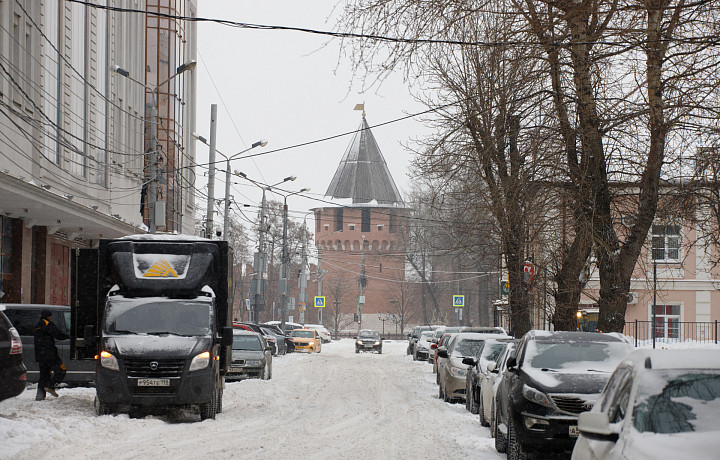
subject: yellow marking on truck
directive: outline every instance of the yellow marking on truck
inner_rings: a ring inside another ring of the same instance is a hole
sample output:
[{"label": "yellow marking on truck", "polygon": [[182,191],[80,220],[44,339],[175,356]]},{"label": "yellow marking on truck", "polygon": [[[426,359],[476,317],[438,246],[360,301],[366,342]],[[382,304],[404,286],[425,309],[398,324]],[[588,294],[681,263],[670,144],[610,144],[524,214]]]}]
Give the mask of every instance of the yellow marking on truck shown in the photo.
[{"label": "yellow marking on truck", "polygon": [[179,277],[174,269],[167,261],[163,260],[159,260],[149,269],[144,273],[143,277],[162,277],[167,278],[171,277],[176,278]]}]

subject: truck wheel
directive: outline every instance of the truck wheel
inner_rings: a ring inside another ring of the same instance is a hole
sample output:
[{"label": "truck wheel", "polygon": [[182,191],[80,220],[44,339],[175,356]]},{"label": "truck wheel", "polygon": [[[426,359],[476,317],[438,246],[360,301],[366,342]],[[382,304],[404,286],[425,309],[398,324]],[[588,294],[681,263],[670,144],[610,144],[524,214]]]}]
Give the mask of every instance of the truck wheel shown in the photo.
[{"label": "truck wheel", "polygon": [[215,389],[212,394],[210,402],[200,406],[200,414],[201,420],[211,419],[215,419],[215,416],[217,412],[217,389]]},{"label": "truck wheel", "polygon": [[110,415],[114,413],[115,411],[113,406],[109,404],[105,404],[100,402],[96,395],[94,402],[94,406],[95,412],[97,416]]}]

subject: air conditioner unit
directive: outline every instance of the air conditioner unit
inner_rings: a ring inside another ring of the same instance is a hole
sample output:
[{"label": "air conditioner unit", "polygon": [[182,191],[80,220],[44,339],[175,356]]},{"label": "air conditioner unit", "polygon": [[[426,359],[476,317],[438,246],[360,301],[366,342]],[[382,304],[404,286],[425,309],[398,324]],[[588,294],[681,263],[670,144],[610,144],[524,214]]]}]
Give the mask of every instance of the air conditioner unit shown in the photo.
[{"label": "air conditioner unit", "polygon": [[638,302],[638,294],[634,292],[630,292],[627,296],[628,299],[627,304],[637,304]]}]

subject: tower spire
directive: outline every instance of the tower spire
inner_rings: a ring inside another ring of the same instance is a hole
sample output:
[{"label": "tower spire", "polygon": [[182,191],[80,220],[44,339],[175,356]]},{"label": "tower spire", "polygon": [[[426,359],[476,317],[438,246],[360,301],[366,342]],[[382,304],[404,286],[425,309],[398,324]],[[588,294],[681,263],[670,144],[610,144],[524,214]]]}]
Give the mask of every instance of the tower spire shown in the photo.
[{"label": "tower spire", "polygon": [[364,102],[361,104],[356,104],[354,108],[354,110],[362,110],[362,116],[364,120],[366,116],[366,114],[364,104]]}]

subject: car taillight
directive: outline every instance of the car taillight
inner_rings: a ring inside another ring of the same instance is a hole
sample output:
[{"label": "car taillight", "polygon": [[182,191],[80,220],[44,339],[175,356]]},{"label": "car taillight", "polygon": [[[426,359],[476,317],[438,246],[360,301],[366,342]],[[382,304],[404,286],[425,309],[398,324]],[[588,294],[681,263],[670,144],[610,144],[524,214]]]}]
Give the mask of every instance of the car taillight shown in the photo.
[{"label": "car taillight", "polygon": [[9,330],[11,337],[11,346],[10,353],[11,355],[16,354],[22,354],[22,342],[19,335],[17,331],[13,326]]}]

